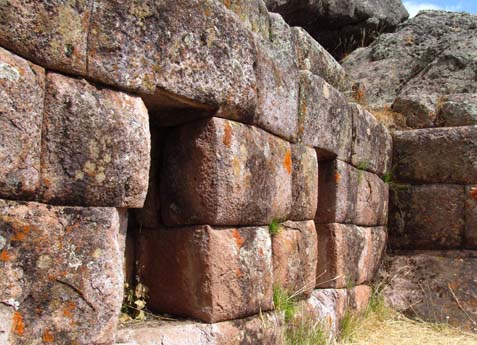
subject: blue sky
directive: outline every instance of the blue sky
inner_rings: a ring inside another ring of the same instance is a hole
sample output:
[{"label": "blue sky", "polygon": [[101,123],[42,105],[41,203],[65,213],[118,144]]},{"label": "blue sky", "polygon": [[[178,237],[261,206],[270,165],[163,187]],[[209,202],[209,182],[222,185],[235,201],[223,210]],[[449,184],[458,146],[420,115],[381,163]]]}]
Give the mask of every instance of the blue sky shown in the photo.
[{"label": "blue sky", "polygon": [[419,10],[430,9],[438,9],[450,11],[463,11],[468,12],[473,14],[477,14],[477,0],[408,0],[404,0],[403,2],[405,6],[408,10],[411,17],[415,15]]}]

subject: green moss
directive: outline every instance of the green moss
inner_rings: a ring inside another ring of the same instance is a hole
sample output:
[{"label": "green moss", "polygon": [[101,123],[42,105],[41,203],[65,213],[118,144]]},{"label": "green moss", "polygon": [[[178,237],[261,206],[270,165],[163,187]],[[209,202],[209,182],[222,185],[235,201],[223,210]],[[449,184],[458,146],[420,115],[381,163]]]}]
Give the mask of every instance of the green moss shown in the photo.
[{"label": "green moss", "polygon": [[269,227],[269,231],[271,235],[275,235],[279,234],[282,228],[279,220],[278,219],[274,219],[270,224]]}]

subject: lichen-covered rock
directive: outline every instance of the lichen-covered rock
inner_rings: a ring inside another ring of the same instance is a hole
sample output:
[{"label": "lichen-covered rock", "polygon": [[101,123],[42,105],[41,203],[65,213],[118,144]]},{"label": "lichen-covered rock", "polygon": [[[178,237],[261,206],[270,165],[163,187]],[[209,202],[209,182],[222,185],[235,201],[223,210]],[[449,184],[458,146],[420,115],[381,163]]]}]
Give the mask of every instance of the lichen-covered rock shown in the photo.
[{"label": "lichen-covered rock", "polygon": [[208,226],[198,226],[189,228],[155,229],[143,229],[140,235],[138,256],[141,280],[148,289],[148,306],[153,310],[170,314],[197,318],[206,322],[215,322],[244,317],[272,309],[272,288],[273,284],[271,239],[267,227],[245,228],[212,228]]},{"label": "lichen-covered rock", "polygon": [[308,71],[300,71],[300,90],[299,113],[299,141],[305,145],[317,148],[318,159],[327,159],[336,157],[344,161],[349,161],[351,153],[352,121],[352,116],[344,96],[321,78]]},{"label": "lichen-covered rock", "polygon": [[389,237],[391,247],[398,249],[453,249],[460,248],[463,242],[465,221],[464,216],[464,186],[454,185],[430,185],[412,186],[400,186],[391,192],[390,226]]},{"label": "lichen-covered rock", "polygon": [[314,74],[322,78],[337,89],[343,92],[349,88],[349,81],[344,69],[326,49],[321,46],[307,31],[300,27],[292,27],[292,40],[299,69],[302,70],[307,70]]},{"label": "lichen-covered rock", "polygon": [[294,222],[289,221],[280,225],[279,232],[272,236],[273,266],[273,273],[274,285],[288,291],[290,295],[300,296],[309,296],[315,287],[317,262],[318,255],[317,248],[317,236],[314,221]]},{"label": "lichen-covered rock", "polygon": [[246,28],[251,31],[259,35],[263,38],[267,40],[269,39],[270,31],[270,20],[267,8],[263,0],[218,0],[221,2],[230,10],[236,13],[239,17]]},{"label": "lichen-covered rock", "polygon": [[444,256],[424,254],[405,256],[392,256],[387,258],[380,273],[381,278],[389,283],[383,291],[385,302],[394,309],[427,322],[435,322],[452,325],[470,331],[475,331],[475,320],[477,316],[477,310],[475,302],[477,298],[477,288],[475,283],[477,276],[475,268],[477,264],[477,257],[473,256],[469,257],[463,253],[446,257],[450,253],[444,253]]},{"label": "lichen-covered rock", "polygon": [[15,55],[0,47],[0,125],[1,129],[0,138],[0,159],[2,163],[0,169],[0,197],[11,199],[33,199],[39,186],[42,115],[43,109],[45,70]]},{"label": "lichen-covered rock", "polygon": [[477,47],[477,43],[474,38],[477,21],[477,16],[466,13],[462,13],[438,11],[423,11],[413,18],[400,25],[396,32],[381,35],[370,47],[358,49],[344,59],[343,65],[350,77],[364,85],[366,90],[368,103],[372,107],[390,106],[398,96],[409,95],[443,95],[457,93],[477,93],[477,84],[474,77],[477,58],[475,51]]},{"label": "lichen-covered rock", "polygon": [[460,184],[472,184],[477,182],[477,126],[439,128],[393,132],[393,142],[394,150],[393,163],[395,167],[395,173],[397,181],[406,182]]},{"label": "lichen-covered rock", "polygon": [[470,249],[477,249],[477,184],[472,186],[466,186],[465,191],[465,234],[464,247]]},{"label": "lichen-covered rock", "polygon": [[161,210],[164,223],[171,226],[203,224],[218,225],[268,225],[275,219],[285,219],[290,213],[292,202],[292,176],[293,168],[290,144],[258,128],[219,118],[211,118],[184,125],[171,131],[165,146],[164,161],[161,176]]},{"label": "lichen-covered rock", "polygon": [[142,207],[146,196],[150,159],[150,139],[148,113],[141,99],[127,94],[95,86],[83,80],[67,77],[54,73],[47,73],[45,109],[42,137],[41,190],[40,200],[51,204],[89,206]]},{"label": "lichen-covered rock", "polygon": [[291,146],[293,171],[292,174],[292,201],[291,212],[287,218],[288,219],[297,221],[314,219],[316,213],[318,200],[318,172],[319,168],[316,153],[314,149],[296,144]]},{"label": "lichen-covered rock", "polygon": [[207,324],[189,321],[153,321],[130,323],[122,325],[118,330],[117,343],[136,345],[254,345],[258,344],[265,345],[284,345],[283,332],[284,332],[283,321],[274,313],[264,313],[258,316],[242,319],[211,324]]},{"label": "lichen-covered rock", "polygon": [[323,224],[317,225],[318,241],[318,251],[317,288],[342,288],[365,283],[371,281],[378,268],[385,247],[386,239],[386,231],[385,227],[359,227],[354,225],[338,224]]},{"label": "lichen-covered rock", "polygon": [[354,224],[365,226],[387,225],[387,221],[389,200],[389,186],[380,178],[376,175],[365,171],[360,170],[357,172],[358,178],[357,177],[358,183],[356,203],[356,215],[354,219]]},{"label": "lichen-covered rock", "polygon": [[477,93],[473,93],[471,94],[456,94],[443,96],[438,101],[437,124],[444,127],[459,126],[477,125]]},{"label": "lichen-covered rock", "polygon": [[382,124],[370,113],[357,104],[352,103],[349,105],[353,118],[353,141],[352,146],[351,161],[354,166],[364,170],[367,170],[379,175],[383,175],[391,170],[392,149],[392,137],[388,129]]},{"label": "lichen-covered rock", "polygon": [[415,95],[403,95],[396,98],[392,106],[393,111],[404,115],[406,121],[406,125],[411,128],[425,128],[434,127],[436,116],[436,110],[437,96],[428,96],[420,94]]},{"label": "lichen-covered rock", "polygon": [[85,75],[87,66],[86,57],[88,30],[93,2],[92,0],[81,0],[73,2],[31,1],[23,1],[7,0],[0,3],[0,46],[27,58],[44,67],[69,73]]},{"label": "lichen-covered rock", "polygon": [[2,317],[10,314],[12,325],[9,334],[11,344],[37,344],[40,338],[46,343],[65,344],[109,344],[113,342],[121,304],[124,278],[122,268],[125,228],[121,226],[123,214],[112,208],[94,208],[56,207],[35,203],[20,203],[1,200],[0,205],[0,236],[6,240],[0,252],[0,303],[14,307],[14,311],[1,309]]}]

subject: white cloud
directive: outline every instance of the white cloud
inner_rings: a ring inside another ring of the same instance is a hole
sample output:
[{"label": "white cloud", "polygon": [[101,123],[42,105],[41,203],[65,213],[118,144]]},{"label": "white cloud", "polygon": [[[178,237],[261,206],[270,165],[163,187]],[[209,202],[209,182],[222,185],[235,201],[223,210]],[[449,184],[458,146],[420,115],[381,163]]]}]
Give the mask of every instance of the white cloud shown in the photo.
[{"label": "white cloud", "polygon": [[415,16],[419,11],[424,10],[436,10],[457,11],[461,11],[463,10],[463,6],[461,1],[456,5],[443,7],[429,2],[409,1],[404,1],[403,3],[409,13],[411,18]]}]

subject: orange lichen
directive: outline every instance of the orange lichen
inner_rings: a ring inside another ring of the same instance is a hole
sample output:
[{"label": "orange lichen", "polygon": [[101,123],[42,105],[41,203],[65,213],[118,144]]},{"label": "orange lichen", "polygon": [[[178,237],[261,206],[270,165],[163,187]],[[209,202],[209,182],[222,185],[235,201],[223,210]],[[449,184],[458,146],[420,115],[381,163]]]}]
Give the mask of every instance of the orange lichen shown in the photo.
[{"label": "orange lichen", "polygon": [[23,336],[24,335],[25,327],[22,315],[17,311],[15,311],[13,315],[13,321],[12,328],[13,332],[19,336]]},{"label": "orange lichen", "polygon": [[477,187],[472,187],[474,188],[471,188],[470,192],[470,196],[476,201],[477,201]]},{"label": "orange lichen", "polygon": [[66,305],[63,310],[63,314],[64,316],[69,318],[73,318],[73,313],[76,308],[76,306],[73,302],[69,301],[66,304]]},{"label": "orange lichen", "polygon": [[237,229],[234,229],[232,234],[235,240],[238,247],[241,248],[245,242],[245,239],[242,237]]},{"label": "orange lichen", "polygon": [[48,343],[53,343],[54,341],[54,337],[48,329],[45,329],[45,330],[42,337],[43,342]]},{"label": "orange lichen", "polygon": [[335,182],[338,184],[340,182],[341,178],[341,174],[337,172],[335,174]]},{"label": "orange lichen", "polygon": [[288,173],[291,174],[292,172],[292,163],[291,150],[288,150],[285,156],[283,163]]},{"label": "orange lichen", "polygon": [[1,261],[5,262],[10,260],[10,256],[6,249],[5,250],[4,248],[0,254],[0,261]]},{"label": "orange lichen", "polygon": [[237,268],[235,274],[236,272],[236,277],[238,278],[242,277],[243,274],[241,270],[239,269],[241,268]]},{"label": "orange lichen", "polygon": [[223,144],[228,147],[230,147],[232,136],[232,128],[229,122],[227,121],[225,124],[224,133]]}]

